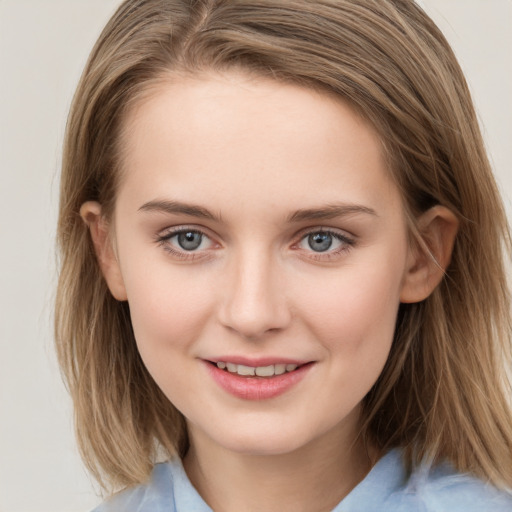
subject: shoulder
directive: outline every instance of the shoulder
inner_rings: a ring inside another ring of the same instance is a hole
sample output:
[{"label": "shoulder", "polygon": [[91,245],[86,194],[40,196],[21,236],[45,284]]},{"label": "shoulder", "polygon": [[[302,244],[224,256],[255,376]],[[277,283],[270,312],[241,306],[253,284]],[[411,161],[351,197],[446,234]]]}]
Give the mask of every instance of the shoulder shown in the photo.
[{"label": "shoulder", "polygon": [[175,508],[168,505],[173,504],[172,487],[172,468],[171,463],[155,465],[150,479],[146,484],[142,484],[135,487],[129,488],[113,496],[91,512],[120,512],[124,511],[143,512],[164,512],[162,511],[174,512]]},{"label": "shoulder", "polygon": [[458,473],[452,469],[450,465],[446,464],[433,469],[427,468],[420,468],[412,474],[404,489],[402,494],[414,496],[423,507],[426,512],[508,512],[512,512],[512,492],[501,491],[494,487],[470,475]]},{"label": "shoulder", "polygon": [[156,464],[148,482],[125,490],[115,495],[91,512],[177,512],[192,510],[199,512],[211,512],[211,510],[204,502],[193,487],[187,477],[180,460],[180,459],[165,463]]},{"label": "shoulder", "polygon": [[393,512],[512,512],[512,493],[501,491],[469,475],[457,473],[448,463],[433,467],[426,465],[420,466],[410,476],[405,471],[400,450],[393,450],[381,459],[367,476],[340,504],[333,512],[382,512],[383,510]]}]

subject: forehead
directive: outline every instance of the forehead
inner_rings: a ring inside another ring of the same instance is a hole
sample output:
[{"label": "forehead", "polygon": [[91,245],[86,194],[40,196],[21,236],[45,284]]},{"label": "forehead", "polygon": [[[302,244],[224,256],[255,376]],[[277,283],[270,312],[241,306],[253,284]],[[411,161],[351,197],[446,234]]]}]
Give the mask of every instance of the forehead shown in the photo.
[{"label": "forehead", "polygon": [[[275,203],[314,200],[325,202],[379,202],[397,200],[397,194],[387,169],[380,140],[374,128],[347,104],[334,96],[297,86],[233,73],[172,78],[162,83],[128,113],[123,130],[123,176],[119,193],[146,199],[158,196],[194,195],[194,200],[209,203],[216,198],[236,197],[241,201],[265,200]],[[383,193],[392,192],[389,198]]]}]

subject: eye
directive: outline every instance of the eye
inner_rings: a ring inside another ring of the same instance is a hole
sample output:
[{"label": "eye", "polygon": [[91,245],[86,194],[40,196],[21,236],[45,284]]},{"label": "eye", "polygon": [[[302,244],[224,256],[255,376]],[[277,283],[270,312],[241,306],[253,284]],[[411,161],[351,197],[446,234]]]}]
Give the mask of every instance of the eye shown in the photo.
[{"label": "eye", "polygon": [[354,245],[355,241],[351,238],[343,233],[332,230],[322,229],[316,229],[303,235],[296,247],[311,254],[312,252],[316,258],[326,257],[327,258],[335,256],[350,249]]},{"label": "eye", "polygon": [[334,239],[331,233],[321,232],[320,233],[316,233],[308,235],[306,239],[308,245],[313,251],[318,252],[324,252],[328,250],[332,246]]},{"label": "eye", "polygon": [[167,229],[162,233],[158,234],[156,238],[157,243],[173,256],[179,259],[197,259],[209,256],[209,250],[215,248],[215,244],[211,238],[201,230],[184,226],[180,226]]},{"label": "eye", "polygon": [[199,248],[203,241],[203,234],[199,232],[195,231],[183,231],[185,232],[180,232],[172,237],[170,240],[174,239],[181,249],[188,251],[193,251]]}]

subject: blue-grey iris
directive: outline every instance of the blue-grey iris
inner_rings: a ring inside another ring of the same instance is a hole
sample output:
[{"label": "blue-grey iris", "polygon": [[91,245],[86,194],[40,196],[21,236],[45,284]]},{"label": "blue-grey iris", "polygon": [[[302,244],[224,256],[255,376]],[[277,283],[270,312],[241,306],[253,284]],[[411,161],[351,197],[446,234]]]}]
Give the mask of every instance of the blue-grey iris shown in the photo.
[{"label": "blue-grey iris", "polygon": [[185,250],[190,251],[197,249],[201,245],[202,239],[202,234],[197,232],[189,231],[185,232],[177,234],[177,240],[180,247]]},{"label": "blue-grey iris", "polygon": [[310,234],[308,237],[308,244],[310,248],[314,251],[319,252],[323,252],[329,249],[333,243],[333,239],[332,234],[319,232],[319,233]]}]

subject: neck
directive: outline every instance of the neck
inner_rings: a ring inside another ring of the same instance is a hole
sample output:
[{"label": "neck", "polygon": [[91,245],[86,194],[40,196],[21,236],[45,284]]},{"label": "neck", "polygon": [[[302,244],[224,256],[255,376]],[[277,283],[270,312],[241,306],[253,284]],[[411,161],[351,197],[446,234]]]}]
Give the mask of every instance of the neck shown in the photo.
[{"label": "neck", "polygon": [[354,436],[347,436],[343,429],[337,429],[290,453],[274,455],[260,455],[232,452],[216,444],[192,426],[190,430],[191,447],[184,461],[184,467],[192,483],[209,506],[217,512],[290,511],[299,512],[332,510],[368,473],[376,459],[376,452],[369,453],[361,442],[354,442]]}]

